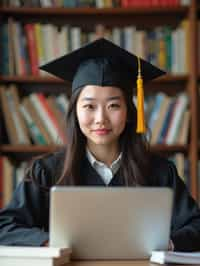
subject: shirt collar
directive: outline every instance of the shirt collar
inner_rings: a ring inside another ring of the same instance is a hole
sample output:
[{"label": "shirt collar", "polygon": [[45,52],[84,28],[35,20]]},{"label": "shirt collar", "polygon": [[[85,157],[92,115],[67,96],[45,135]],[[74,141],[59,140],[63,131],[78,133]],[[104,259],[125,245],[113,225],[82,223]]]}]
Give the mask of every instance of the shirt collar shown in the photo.
[{"label": "shirt collar", "polygon": [[[94,168],[95,166],[96,165],[101,166],[105,166],[105,163],[102,162],[97,160],[94,156],[89,150],[90,149],[86,148],[86,155],[89,161]],[[109,168],[113,171],[111,172],[115,172],[116,174],[116,170],[120,169],[119,168],[122,156],[122,152],[121,152],[116,160],[114,160]]]}]

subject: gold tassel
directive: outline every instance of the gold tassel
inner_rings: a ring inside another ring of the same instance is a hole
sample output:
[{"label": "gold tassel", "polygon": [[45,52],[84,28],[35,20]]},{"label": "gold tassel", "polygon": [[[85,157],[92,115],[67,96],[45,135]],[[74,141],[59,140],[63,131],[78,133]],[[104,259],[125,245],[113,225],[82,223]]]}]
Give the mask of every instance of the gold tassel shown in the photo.
[{"label": "gold tassel", "polygon": [[146,132],[145,120],[144,111],[144,94],[143,85],[143,81],[141,73],[141,68],[140,59],[138,56],[138,68],[137,85],[137,127],[136,132],[141,134]]}]

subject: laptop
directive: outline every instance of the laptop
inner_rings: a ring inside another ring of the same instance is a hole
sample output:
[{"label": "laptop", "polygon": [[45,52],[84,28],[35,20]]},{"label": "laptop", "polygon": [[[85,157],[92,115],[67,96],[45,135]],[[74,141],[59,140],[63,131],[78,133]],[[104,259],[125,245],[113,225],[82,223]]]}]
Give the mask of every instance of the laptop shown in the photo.
[{"label": "laptop", "polygon": [[125,187],[60,187],[51,188],[50,209],[50,247],[70,247],[72,250],[72,259],[91,260],[113,260],[117,259],[124,260],[149,258],[153,250],[166,250],[168,247],[173,199],[173,194],[171,188],[161,188],[139,187],[135,188]]}]

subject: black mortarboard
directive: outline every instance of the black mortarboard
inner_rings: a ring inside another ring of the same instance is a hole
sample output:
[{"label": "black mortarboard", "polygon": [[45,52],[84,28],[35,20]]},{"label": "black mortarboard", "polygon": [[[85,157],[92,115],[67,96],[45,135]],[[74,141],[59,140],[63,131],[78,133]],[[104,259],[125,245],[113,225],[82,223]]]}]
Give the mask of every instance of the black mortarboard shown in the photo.
[{"label": "black mortarboard", "polygon": [[[165,72],[132,54],[111,42],[105,39],[101,38],[82,47],[72,52],[50,62],[39,68],[64,80],[72,82],[72,93],[78,88],[87,85],[110,86],[115,86],[123,89],[135,87],[136,81],[138,81],[138,73],[140,81],[138,86],[142,88],[142,83],[141,74],[144,81],[151,80],[165,74]],[[139,97],[143,98],[143,92],[141,97],[141,89]],[[143,132],[146,130],[140,130],[138,132]],[[139,122],[142,118],[138,118]],[[143,107],[143,102],[141,106]],[[142,111],[137,112],[141,113]]]}]

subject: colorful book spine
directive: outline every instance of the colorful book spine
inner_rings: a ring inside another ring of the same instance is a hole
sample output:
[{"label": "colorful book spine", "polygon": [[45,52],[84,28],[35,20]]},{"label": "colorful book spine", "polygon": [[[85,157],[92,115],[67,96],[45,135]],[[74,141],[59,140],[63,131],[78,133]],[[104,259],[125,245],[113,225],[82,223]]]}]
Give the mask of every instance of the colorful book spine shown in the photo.
[{"label": "colorful book spine", "polygon": [[26,122],[30,132],[33,139],[36,144],[44,145],[48,144],[47,143],[44,138],[39,129],[32,119],[31,116],[26,108],[26,107],[21,104],[20,106],[20,110]]},{"label": "colorful book spine", "polygon": [[5,75],[9,75],[9,49],[8,32],[8,24],[3,24],[0,29],[0,57],[3,63],[0,64],[0,74]]},{"label": "colorful book spine", "polygon": [[56,118],[51,110],[45,97],[42,93],[38,93],[37,95],[36,93],[36,96],[40,102],[47,115],[49,118],[49,119],[53,125],[53,126],[55,129],[57,133],[57,134],[62,142],[63,144],[65,140],[64,133],[65,132],[62,132],[56,119]]},{"label": "colorful book spine", "polygon": [[172,117],[170,125],[167,136],[166,137],[166,144],[168,144],[169,145],[174,143],[176,139],[176,137],[180,129],[181,122],[183,117],[183,115],[187,107],[188,103],[188,96],[184,93],[180,95],[179,96],[176,101],[177,101],[176,104],[173,117]]},{"label": "colorful book spine", "polygon": [[33,75],[37,75],[39,74],[38,63],[38,58],[37,51],[36,40],[35,36],[34,25],[32,24],[26,24],[25,26],[25,30],[27,41],[29,55],[30,61],[31,72]]}]

